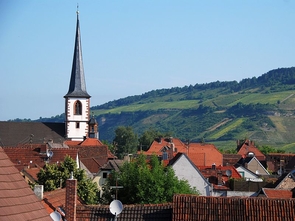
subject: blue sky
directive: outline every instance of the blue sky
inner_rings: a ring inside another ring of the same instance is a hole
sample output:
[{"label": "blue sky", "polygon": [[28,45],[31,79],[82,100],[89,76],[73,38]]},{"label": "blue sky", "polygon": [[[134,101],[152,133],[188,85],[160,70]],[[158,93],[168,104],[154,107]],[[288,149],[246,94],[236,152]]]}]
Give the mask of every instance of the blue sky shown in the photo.
[{"label": "blue sky", "polygon": [[[295,62],[295,1],[269,1],[263,0],[233,1],[161,0],[95,0],[79,1],[80,21],[84,68],[88,93],[92,96],[91,107],[128,96],[139,95],[152,90],[220,81],[240,80],[259,76],[273,69],[294,66]],[[44,1],[40,0],[0,0],[0,76],[0,120],[23,118],[35,119],[54,116],[64,112],[64,96],[68,90],[72,61],[75,34],[77,1],[61,0]]]}]

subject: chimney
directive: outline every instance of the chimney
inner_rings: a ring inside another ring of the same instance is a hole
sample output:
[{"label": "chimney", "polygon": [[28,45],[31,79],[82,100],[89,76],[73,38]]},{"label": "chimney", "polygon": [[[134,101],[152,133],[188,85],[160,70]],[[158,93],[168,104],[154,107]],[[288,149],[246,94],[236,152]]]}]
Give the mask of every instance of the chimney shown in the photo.
[{"label": "chimney", "polygon": [[71,178],[66,181],[66,203],[65,210],[66,220],[69,221],[76,221],[76,211],[77,193],[77,179],[75,179],[73,178],[73,174],[71,174]]},{"label": "chimney", "polygon": [[37,197],[41,200],[43,200],[43,189],[44,189],[43,185],[35,185],[34,188],[34,192]]},{"label": "chimney", "polygon": [[218,185],[223,185],[222,172],[220,171],[217,172]]}]

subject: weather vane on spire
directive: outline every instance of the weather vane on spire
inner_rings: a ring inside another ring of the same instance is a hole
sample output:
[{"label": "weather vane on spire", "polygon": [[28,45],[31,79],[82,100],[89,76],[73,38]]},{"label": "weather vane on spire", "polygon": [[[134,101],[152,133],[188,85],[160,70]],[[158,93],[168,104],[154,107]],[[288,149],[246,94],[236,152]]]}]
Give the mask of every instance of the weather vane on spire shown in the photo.
[{"label": "weather vane on spire", "polygon": [[76,12],[78,16],[79,13],[79,4],[77,2],[77,11]]}]

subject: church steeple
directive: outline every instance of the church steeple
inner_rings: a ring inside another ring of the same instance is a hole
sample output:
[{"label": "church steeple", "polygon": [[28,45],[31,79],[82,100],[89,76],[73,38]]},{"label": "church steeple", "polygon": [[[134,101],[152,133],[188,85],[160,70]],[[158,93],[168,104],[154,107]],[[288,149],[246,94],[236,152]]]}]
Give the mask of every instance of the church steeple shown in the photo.
[{"label": "church steeple", "polygon": [[65,100],[65,116],[66,136],[68,139],[75,140],[82,140],[88,136],[89,127],[88,123],[90,118],[89,111],[90,113],[90,98],[91,96],[87,93],[84,72],[82,56],[82,52],[80,32],[79,21],[79,13],[77,9],[77,18],[76,31],[74,51],[72,68],[69,88],[68,93],[64,96]]},{"label": "church steeple", "polygon": [[71,75],[69,88],[68,93],[63,97],[79,97],[90,98],[91,96],[87,93],[85,80],[83,62],[82,55],[81,38],[80,34],[79,17],[79,12],[77,9],[77,19],[76,30],[75,43],[73,59]]}]

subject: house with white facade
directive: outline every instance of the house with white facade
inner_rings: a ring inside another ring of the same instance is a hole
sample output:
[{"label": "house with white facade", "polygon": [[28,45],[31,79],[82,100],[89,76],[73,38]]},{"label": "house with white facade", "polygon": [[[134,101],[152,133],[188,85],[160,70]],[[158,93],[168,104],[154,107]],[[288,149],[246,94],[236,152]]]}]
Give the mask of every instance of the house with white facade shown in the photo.
[{"label": "house with white facade", "polygon": [[210,196],[211,194],[211,185],[208,181],[194,164],[187,156],[186,154],[182,153],[178,153],[169,163],[169,164],[173,169],[175,171],[175,175],[180,179],[187,180],[190,186],[196,188],[201,196]]}]

